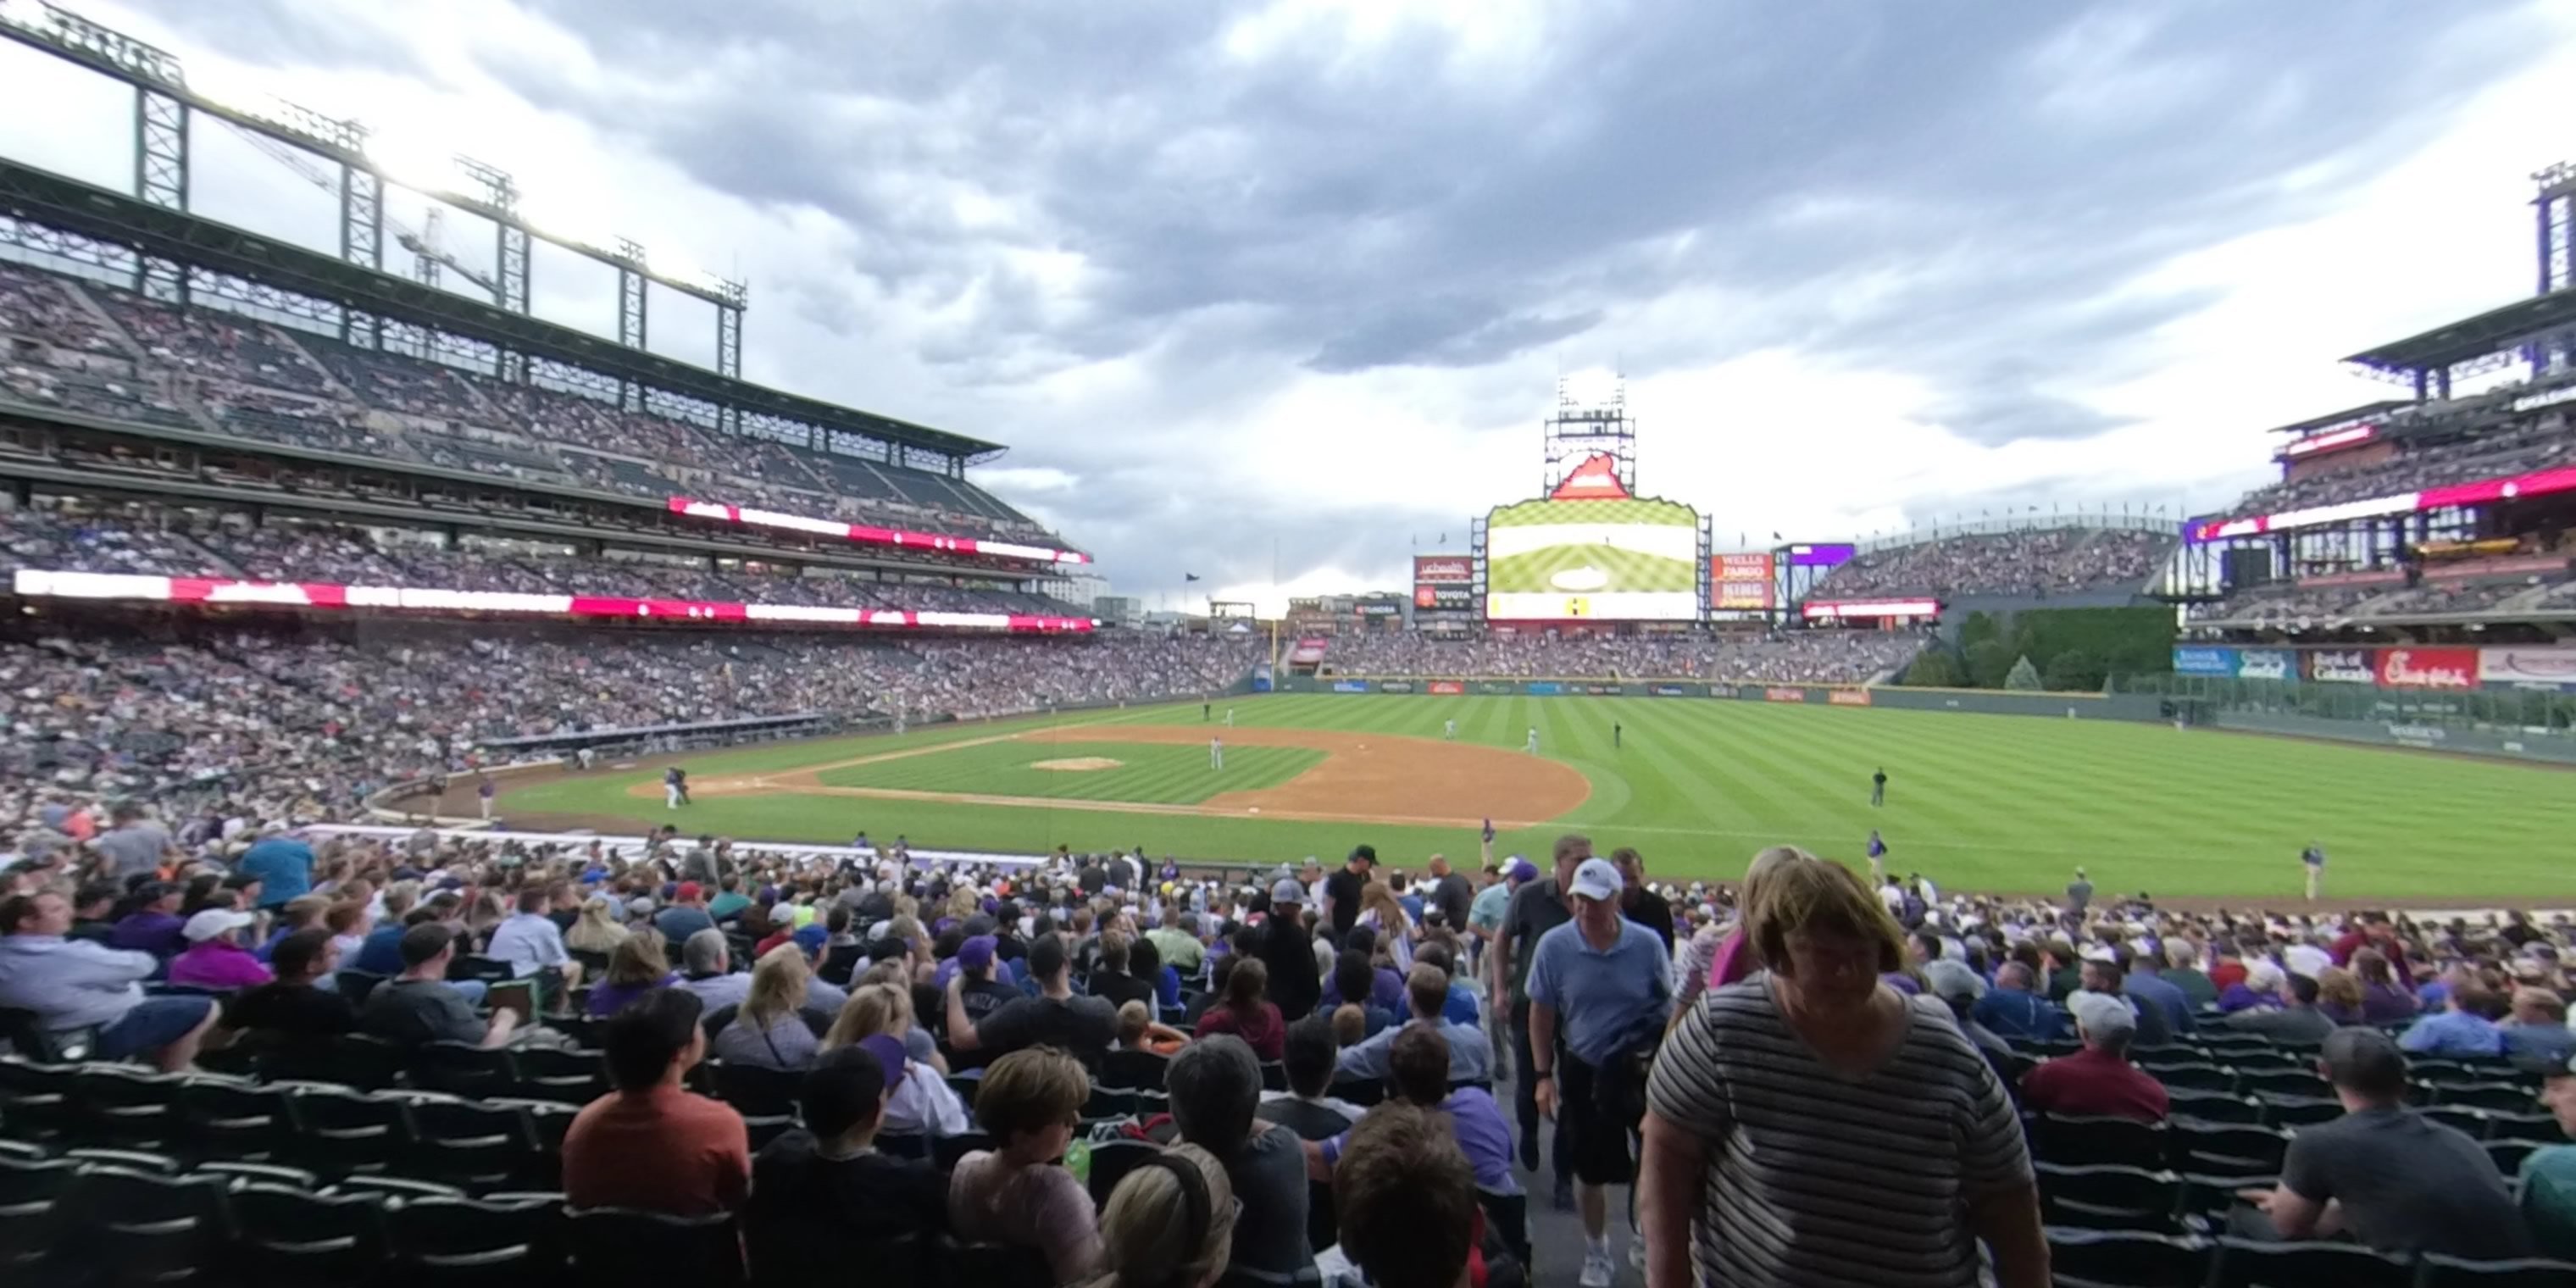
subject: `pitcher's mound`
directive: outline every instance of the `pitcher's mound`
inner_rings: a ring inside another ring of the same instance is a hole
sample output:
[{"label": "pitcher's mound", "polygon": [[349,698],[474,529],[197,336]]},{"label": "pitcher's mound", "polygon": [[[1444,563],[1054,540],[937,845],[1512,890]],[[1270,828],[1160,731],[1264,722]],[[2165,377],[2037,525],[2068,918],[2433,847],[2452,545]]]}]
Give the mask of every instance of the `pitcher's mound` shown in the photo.
[{"label": "pitcher's mound", "polygon": [[1124,762],[1115,759],[1100,757],[1073,757],[1041,760],[1030,763],[1030,768],[1039,770],[1071,772],[1086,772],[1106,770],[1120,767]]}]

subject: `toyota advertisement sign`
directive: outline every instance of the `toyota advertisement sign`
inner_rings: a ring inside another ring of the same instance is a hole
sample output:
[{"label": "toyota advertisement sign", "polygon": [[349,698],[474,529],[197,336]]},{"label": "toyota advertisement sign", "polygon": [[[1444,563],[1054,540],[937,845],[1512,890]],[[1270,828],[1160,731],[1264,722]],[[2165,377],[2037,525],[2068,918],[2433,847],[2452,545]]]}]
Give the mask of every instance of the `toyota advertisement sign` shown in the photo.
[{"label": "toyota advertisement sign", "polygon": [[2528,688],[2537,687],[2576,691],[2576,647],[2488,647],[2479,651],[2478,676],[2482,682]]}]

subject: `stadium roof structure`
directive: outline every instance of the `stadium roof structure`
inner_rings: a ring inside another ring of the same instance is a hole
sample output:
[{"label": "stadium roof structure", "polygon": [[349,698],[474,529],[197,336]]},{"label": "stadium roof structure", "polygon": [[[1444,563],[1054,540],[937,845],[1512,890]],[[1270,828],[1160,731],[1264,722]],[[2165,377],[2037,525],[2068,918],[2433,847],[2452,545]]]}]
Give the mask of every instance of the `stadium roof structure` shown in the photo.
[{"label": "stadium roof structure", "polygon": [[2458,366],[2511,354],[2527,342],[2555,332],[2576,329],[2576,289],[2570,287],[2513,303],[2349,356],[2343,360],[2390,376],[2414,378],[2420,385],[2427,374],[2445,372]]},{"label": "stadium roof structure", "polygon": [[2392,399],[2372,402],[2294,423],[2274,427],[2266,432],[2274,434],[2302,435],[2311,431],[2344,425],[2348,423],[2385,416],[2396,410],[2415,405],[2410,400]]},{"label": "stadium roof structure", "polygon": [[999,456],[1004,446],[759,385],[358,264],[0,157],[0,212],[130,250],[140,255],[182,263],[286,292],[492,345],[497,349],[574,366],[750,415],[765,415],[892,443],[967,462]]}]

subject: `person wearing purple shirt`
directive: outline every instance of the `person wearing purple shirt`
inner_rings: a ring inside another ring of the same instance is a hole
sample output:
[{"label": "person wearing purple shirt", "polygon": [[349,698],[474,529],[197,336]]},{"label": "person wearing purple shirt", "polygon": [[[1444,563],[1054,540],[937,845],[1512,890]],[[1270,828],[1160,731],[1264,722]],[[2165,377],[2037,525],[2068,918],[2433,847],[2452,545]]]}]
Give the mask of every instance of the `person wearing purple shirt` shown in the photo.
[{"label": "person wearing purple shirt", "polygon": [[274,973],[240,942],[241,933],[256,920],[250,913],[210,907],[187,919],[182,932],[190,947],[171,960],[167,973],[170,984],[225,990],[243,989],[272,982]]},{"label": "person wearing purple shirt", "polygon": [[[1521,1193],[1512,1165],[1512,1134],[1510,1124],[1489,1092],[1473,1086],[1450,1091],[1451,1048],[1439,1029],[1426,1021],[1407,1025],[1393,1042],[1389,1055],[1388,1091],[1397,1099],[1438,1110],[1453,1123],[1459,1144],[1471,1165],[1479,1190],[1499,1196]],[[1346,1132],[1329,1140],[1308,1143],[1310,1176],[1327,1180],[1349,1139]]]},{"label": "person wearing purple shirt", "polygon": [[154,883],[142,887],[138,903],[132,912],[118,921],[108,935],[108,946],[115,949],[146,952],[165,958],[174,955],[184,947],[183,920],[176,914],[185,891],[177,885]]}]

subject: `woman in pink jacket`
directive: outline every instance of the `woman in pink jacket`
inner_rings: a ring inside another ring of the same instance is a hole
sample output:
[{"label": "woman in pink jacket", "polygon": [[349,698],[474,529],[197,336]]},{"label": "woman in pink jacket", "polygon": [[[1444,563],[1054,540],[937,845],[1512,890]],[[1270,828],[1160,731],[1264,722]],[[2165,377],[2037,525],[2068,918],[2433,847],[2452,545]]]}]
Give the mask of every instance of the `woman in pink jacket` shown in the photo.
[{"label": "woman in pink jacket", "polygon": [[242,943],[243,932],[256,921],[252,914],[224,908],[208,908],[189,917],[181,932],[189,946],[170,960],[167,979],[172,984],[214,989],[241,989],[271,982],[274,973]]}]

